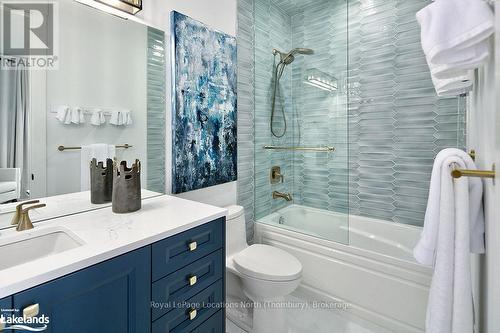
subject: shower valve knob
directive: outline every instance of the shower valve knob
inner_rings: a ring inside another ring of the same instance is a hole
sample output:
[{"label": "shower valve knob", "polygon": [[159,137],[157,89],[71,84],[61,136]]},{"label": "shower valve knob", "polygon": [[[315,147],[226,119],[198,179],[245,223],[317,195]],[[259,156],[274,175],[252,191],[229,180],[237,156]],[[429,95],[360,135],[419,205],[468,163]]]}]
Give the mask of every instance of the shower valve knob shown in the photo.
[{"label": "shower valve knob", "polygon": [[284,177],[281,172],[281,168],[279,166],[275,166],[271,168],[270,179],[271,184],[276,184],[282,182],[284,182]]}]

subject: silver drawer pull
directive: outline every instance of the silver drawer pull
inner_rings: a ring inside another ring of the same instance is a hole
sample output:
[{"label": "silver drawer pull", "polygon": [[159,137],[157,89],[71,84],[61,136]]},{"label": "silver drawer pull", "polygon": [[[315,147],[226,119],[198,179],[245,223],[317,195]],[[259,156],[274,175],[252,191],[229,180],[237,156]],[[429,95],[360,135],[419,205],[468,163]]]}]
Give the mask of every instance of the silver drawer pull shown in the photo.
[{"label": "silver drawer pull", "polygon": [[39,313],[39,305],[38,303],[27,306],[23,310],[23,317],[25,318],[29,318],[37,316]]},{"label": "silver drawer pull", "polygon": [[197,282],[197,277],[198,276],[194,275],[192,276],[188,279],[190,287],[191,286],[192,286],[196,284]]},{"label": "silver drawer pull", "polygon": [[188,244],[189,250],[189,251],[193,251],[197,249],[197,243],[198,242],[194,241]]},{"label": "silver drawer pull", "polygon": [[197,310],[195,309],[191,309],[188,314],[189,314],[189,318],[190,320],[194,320],[196,318],[197,314]]}]

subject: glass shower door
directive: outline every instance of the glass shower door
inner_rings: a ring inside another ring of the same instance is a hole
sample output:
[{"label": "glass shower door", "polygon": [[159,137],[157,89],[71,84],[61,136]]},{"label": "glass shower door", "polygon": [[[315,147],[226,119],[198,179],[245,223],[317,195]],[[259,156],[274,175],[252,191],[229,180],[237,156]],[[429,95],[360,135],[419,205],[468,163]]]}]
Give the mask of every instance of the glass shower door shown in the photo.
[{"label": "glass shower door", "polygon": [[348,242],[349,190],[347,88],[348,65],[347,56],[347,3],[343,1],[256,0],[255,5],[255,211],[257,220],[313,236],[344,243]]}]

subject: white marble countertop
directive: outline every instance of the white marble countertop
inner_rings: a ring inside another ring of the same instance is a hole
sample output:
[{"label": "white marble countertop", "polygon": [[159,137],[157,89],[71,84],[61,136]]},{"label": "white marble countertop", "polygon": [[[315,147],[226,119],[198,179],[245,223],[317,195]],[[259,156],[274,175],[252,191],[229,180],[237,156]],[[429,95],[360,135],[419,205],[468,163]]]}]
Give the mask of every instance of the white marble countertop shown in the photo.
[{"label": "white marble countertop", "polygon": [[166,195],[143,200],[143,207],[140,211],[128,214],[112,214],[111,207],[37,223],[33,230],[18,232],[13,229],[0,230],[0,244],[4,244],[21,235],[35,234],[50,230],[67,230],[85,243],[80,247],[5,269],[0,271],[0,298],[5,297],[79,270],[150,244],[224,216],[228,213],[225,209]]}]

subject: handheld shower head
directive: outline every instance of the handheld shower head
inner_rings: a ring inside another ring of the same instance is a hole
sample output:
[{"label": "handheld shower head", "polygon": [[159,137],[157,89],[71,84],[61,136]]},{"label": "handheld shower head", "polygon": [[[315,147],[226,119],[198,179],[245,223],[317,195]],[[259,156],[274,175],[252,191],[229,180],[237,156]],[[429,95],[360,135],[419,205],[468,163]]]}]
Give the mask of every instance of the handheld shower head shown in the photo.
[{"label": "handheld shower head", "polygon": [[310,55],[314,54],[314,51],[312,49],[306,48],[296,48],[292,50],[282,59],[282,62],[286,64],[287,65],[292,63],[295,59],[295,55],[298,54],[306,55]]},{"label": "handheld shower head", "polygon": [[306,55],[310,55],[314,54],[314,50],[307,48],[295,48],[293,49],[287,53],[282,52],[276,49],[273,49],[273,53],[274,55],[279,54],[280,56],[280,62],[286,65],[288,65],[292,63],[295,59],[295,55],[298,54]]},{"label": "handheld shower head", "polygon": [[314,54],[314,50],[309,48],[295,48],[289,53],[293,55],[295,54],[299,54],[310,55]]},{"label": "handheld shower head", "polygon": [[279,94],[279,90],[278,87],[280,78],[281,78],[286,66],[292,63],[295,59],[295,54],[310,55],[314,54],[314,50],[307,48],[295,48],[287,53],[282,52],[276,49],[273,49],[272,52],[276,61],[276,55],[280,55],[280,62],[275,66],[274,73],[274,84],[272,96],[271,115],[270,122],[270,126],[271,132],[273,136],[279,138],[283,137],[286,133],[287,129],[287,125],[285,112],[283,106],[281,106],[281,111],[283,119],[283,125],[284,127],[282,132],[278,134],[275,130],[274,125],[274,120],[276,108],[276,99]]}]

